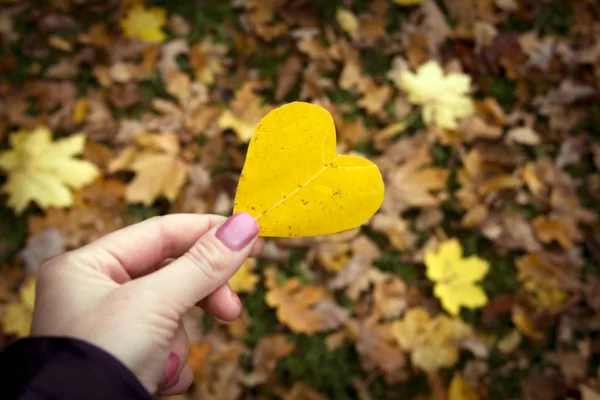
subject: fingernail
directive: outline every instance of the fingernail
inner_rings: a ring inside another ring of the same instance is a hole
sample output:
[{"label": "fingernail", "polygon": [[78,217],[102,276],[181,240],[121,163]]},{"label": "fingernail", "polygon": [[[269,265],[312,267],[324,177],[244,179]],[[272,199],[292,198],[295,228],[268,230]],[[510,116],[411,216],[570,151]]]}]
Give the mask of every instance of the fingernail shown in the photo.
[{"label": "fingernail", "polygon": [[175,352],[170,352],[167,363],[165,369],[165,373],[164,380],[170,387],[171,381],[175,376],[178,370],[180,362],[180,358]]},{"label": "fingernail", "polygon": [[258,233],[259,227],[253,217],[246,213],[239,213],[232,216],[220,227],[216,233],[216,237],[224,243],[230,250],[240,250],[246,246]]}]

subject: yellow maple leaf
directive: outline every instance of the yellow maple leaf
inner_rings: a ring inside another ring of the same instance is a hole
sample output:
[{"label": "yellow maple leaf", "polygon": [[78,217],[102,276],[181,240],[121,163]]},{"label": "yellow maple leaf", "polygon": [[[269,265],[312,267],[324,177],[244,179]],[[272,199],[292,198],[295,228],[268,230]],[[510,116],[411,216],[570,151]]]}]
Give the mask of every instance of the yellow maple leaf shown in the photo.
[{"label": "yellow maple leaf", "polygon": [[449,317],[445,315],[439,315],[433,318],[422,308],[414,308],[407,311],[403,319],[395,322],[392,328],[394,336],[402,349],[411,352],[411,363],[427,372],[437,372],[439,369],[454,366],[458,360],[458,344],[463,340],[471,336],[472,332],[471,328],[459,319]]},{"label": "yellow maple leaf", "polygon": [[410,6],[422,4],[425,0],[393,0],[394,3],[404,6]]},{"label": "yellow maple leaf", "polygon": [[29,335],[32,321],[35,297],[35,289],[36,279],[34,275],[30,275],[24,282],[21,287],[19,293],[19,301],[7,304],[6,309],[5,307],[2,324],[4,332],[8,334],[12,334],[18,337],[23,337]]},{"label": "yellow maple leaf", "polygon": [[175,134],[154,135],[146,133],[136,137],[135,145],[125,148],[118,157],[110,162],[108,170],[112,173],[121,170],[130,170],[136,172],[136,176],[127,186],[125,198],[128,202],[135,203],[139,202],[149,206],[161,195],[165,197],[171,202],[175,200],[182,188],[187,178],[188,164],[179,158],[178,154],[180,150],[179,141]]},{"label": "yellow maple leaf", "polygon": [[461,306],[473,309],[481,307],[487,303],[487,297],[483,289],[476,283],[485,277],[489,269],[489,262],[476,256],[463,257],[463,250],[459,241],[454,238],[441,243],[437,252],[428,252],[425,257],[425,262],[427,269],[427,277],[435,283],[434,294],[441,302],[444,309],[453,315],[458,315]]},{"label": "yellow maple leaf", "polygon": [[467,74],[455,73],[444,76],[444,72],[440,64],[435,61],[430,61],[419,67],[416,74],[406,69],[400,71],[399,88],[408,94],[408,100],[412,103],[423,107],[423,118],[426,123],[435,123],[439,128],[453,129],[457,127],[458,120],[468,117],[474,113],[474,104],[468,93],[470,89],[471,79]]},{"label": "yellow maple leaf", "polygon": [[99,174],[98,168],[90,162],[72,158],[84,150],[85,142],[85,136],[81,133],[53,142],[51,131],[43,126],[32,131],[19,131],[11,135],[10,142],[12,149],[0,154],[0,167],[8,171],[8,179],[2,190],[9,195],[8,205],[21,214],[31,201],[35,201],[40,207],[45,208],[52,206],[65,207],[72,204],[72,194],[70,189],[78,189],[92,182]]},{"label": "yellow maple leaf", "polygon": [[481,398],[477,392],[463,376],[459,373],[455,373],[451,381],[450,386],[448,390],[448,400],[478,400]]},{"label": "yellow maple leaf", "polygon": [[126,37],[135,38],[147,42],[163,42],[167,36],[162,29],[166,22],[166,11],[159,7],[145,8],[142,3],[136,3],[128,11],[126,16],[120,20],[120,25]]},{"label": "yellow maple leaf", "polygon": [[233,276],[229,279],[229,284],[232,290],[237,293],[253,293],[256,285],[260,279],[258,275],[253,272],[256,264],[256,259],[247,259]]}]

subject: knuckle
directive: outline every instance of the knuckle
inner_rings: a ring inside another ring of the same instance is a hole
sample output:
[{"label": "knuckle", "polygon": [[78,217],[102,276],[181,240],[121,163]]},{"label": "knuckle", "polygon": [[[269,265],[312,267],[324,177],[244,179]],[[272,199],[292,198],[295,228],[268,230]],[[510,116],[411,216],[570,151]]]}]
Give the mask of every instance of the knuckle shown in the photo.
[{"label": "knuckle", "polygon": [[217,244],[210,240],[200,240],[186,253],[186,257],[203,273],[205,274],[207,279],[214,281],[219,280],[226,268],[226,264],[221,250]]}]

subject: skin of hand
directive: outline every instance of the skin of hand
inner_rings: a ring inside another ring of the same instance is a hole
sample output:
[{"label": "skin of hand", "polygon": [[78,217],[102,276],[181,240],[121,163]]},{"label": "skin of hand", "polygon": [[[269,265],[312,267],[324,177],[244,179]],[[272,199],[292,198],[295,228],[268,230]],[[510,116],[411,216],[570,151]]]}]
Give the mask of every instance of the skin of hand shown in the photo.
[{"label": "skin of hand", "polygon": [[81,248],[50,259],[38,272],[36,298],[31,336],[64,336],[82,339],[107,351],[127,366],[151,394],[166,395],[183,393],[193,382],[192,371],[186,362],[189,351],[188,337],[180,319],[191,307],[199,306],[217,318],[227,321],[235,320],[242,312],[242,304],[227,282],[247,257],[256,256],[262,249],[262,239],[258,237],[259,226],[249,214],[241,213],[227,218],[214,215],[176,214],[153,218],[119,230]]}]

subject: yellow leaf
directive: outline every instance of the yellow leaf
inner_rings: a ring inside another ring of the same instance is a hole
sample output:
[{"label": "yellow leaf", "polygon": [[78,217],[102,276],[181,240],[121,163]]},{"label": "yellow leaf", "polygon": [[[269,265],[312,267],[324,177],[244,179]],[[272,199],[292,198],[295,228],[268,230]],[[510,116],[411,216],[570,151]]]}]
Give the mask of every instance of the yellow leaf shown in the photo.
[{"label": "yellow leaf", "polygon": [[455,373],[451,381],[450,386],[448,390],[448,400],[479,400],[480,398],[479,394],[475,390],[466,379],[462,377],[460,373]]},{"label": "yellow leaf", "polygon": [[138,3],[131,7],[125,17],[121,19],[120,24],[125,36],[147,42],[163,42],[166,36],[162,29],[166,22],[166,11],[158,7],[153,7],[146,9],[143,4]]},{"label": "yellow leaf", "polygon": [[35,287],[36,281],[35,276],[30,275],[23,284],[20,289],[18,302],[8,304],[5,309],[2,322],[4,332],[8,334],[13,334],[19,337],[23,337],[29,335],[31,327],[35,297]]},{"label": "yellow leaf", "polygon": [[336,19],[338,23],[344,31],[350,35],[355,35],[360,27],[360,23],[357,17],[349,10],[345,8],[338,8],[336,12]]},{"label": "yellow leaf", "polygon": [[126,190],[125,199],[131,203],[139,202],[149,206],[160,196],[166,197],[169,201],[173,202],[181,190],[187,178],[188,164],[178,157],[179,143],[176,134],[153,135],[149,134],[143,134],[136,137],[136,146],[127,148],[115,159],[109,165],[109,172],[115,172],[121,170],[130,170],[136,172],[136,176],[128,185]]},{"label": "yellow leaf", "polygon": [[434,293],[446,311],[453,315],[457,315],[462,305],[471,309],[480,308],[487,303],[487,298],[483,289],[475,283],[484,278],[489,269],[489,262],[476,256],[463,257],[463,250],[460,243],[457,239],[451,239],[442,243],[437,252],[428,252],[425,257],[425,262],[427,269],[427,277],[435,282]]},{"label": "yellow leaf", "polygon": [[394,3],[404,6],[411,6],[420,4],[424,2],[426,0],[393,0]]},{"label": "yellow leaf", "polygon": [[60,207],[65,207],[72,204],[72,197],[71,188],[78,189],[93,181],[99,174],[98,168],[90,162],[72,158],[84,150],[85,142],[85,136],[81,133],[52,142],[52,134],[47,128],[41,127],[31,131],[18,131],[9,138],[12,149],[0,154],[0,167],[8,171],[8,179],[2,191],[9,194],[8,205],[19,213],[23,212],[31,200],[44,209],[51,206]]},{"label": "yellow leaf", "polygon": [[414,365],[428,372],[436,372],[440,369],[453,366],[458,360],[458,343],[472,335],[471,329],[459,319],[453,318],[443,315],[439,315],[432,319],[423,308],[413,308],[406,312],[403,320],[394,322],[393,333],[401,348],[411,352],[411,360]]},{"label": "yellow leaf", "polygon": [[253,259],[247,259],[242,265],[239,269],[230,279],[229,284],[232,290],[237,293],[254,293],[255,287],[259,280],[259,276],[253,272],[254,266],[256,265],[256,261]]},{"label": "yellow leaf", "polygon": [[473,114],[475,109],[473,101],[468,94],[472,80],[467,74],[455,73],[445,76],[442,68],[436,61],[429,61],[421,66],[415,74],[405,69],[400,72],[399,88],[407,93],[409,102],[423,107],[423,118],[426,123],[433,123],[441,128],[452,129],[457,128],[457,121]]},{"label": "yellow leaf", "polygon": [[325,109],[308,103],[294,102],[270,112],[258,125],[251,140],[236,195],[234,212],[247,212],[256,218],[261,228],[260,235],[265,236],[292,237],[330,234],[354,228],[361,225],[377,211],[383,200],[384,188],[382,177],[376,165],[365,158],[335,154],[336,135],[333,118]]},{"label": "yellow leaf", "polygon": [[84,120],[88,110],[88,98],[84,97],[79,99],[74,103],[73,110],[72,119],[75,124],[81,124]]}]

